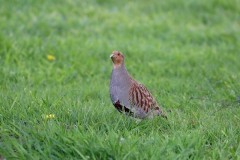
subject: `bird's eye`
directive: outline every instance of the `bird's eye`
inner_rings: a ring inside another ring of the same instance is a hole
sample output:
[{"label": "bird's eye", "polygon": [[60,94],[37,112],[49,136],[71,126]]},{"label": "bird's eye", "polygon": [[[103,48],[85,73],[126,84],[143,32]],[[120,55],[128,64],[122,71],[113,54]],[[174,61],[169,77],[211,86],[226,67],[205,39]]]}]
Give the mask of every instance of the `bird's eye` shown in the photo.
[{"label": "bird's eye", "polygon": [[119,56],[120,56],[120,53],[116,54]]}]

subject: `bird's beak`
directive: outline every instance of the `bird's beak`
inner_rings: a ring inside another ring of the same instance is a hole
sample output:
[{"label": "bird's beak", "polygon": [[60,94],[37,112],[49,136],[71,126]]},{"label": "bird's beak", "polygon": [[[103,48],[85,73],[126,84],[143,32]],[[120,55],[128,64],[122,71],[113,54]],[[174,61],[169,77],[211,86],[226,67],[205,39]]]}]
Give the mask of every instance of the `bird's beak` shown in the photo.
[{"label": "bird's beak", "polygon": [[113,54],[111,54],[110,57],[111,58],[115,55]]}]

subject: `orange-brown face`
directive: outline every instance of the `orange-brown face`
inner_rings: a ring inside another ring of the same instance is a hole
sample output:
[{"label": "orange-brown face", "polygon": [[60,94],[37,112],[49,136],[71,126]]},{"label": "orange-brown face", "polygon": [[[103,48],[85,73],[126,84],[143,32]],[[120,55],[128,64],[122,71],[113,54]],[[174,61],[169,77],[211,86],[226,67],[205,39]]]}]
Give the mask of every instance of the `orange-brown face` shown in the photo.
[{"label": "orange-brown face", "polygon": [[121,66],[121,63],[122,65],[124,61],[124,57],[122,53],[118,51],[113,51],[111,55],[110,56],[110,57],[112,60],[115,66]]}]

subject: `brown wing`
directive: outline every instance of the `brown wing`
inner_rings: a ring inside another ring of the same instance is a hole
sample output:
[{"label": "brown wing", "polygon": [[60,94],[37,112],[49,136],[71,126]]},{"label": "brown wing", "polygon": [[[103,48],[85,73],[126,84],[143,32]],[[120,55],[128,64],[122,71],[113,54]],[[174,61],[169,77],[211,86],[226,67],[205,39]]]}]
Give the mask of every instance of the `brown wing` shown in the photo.
[{"label": "brown wing", "polygon": [[135,81],[132,86],[129,93],[129,100],[131,105],[137,107],[142,108],[146,113],[153,109],[159,109],[159,108],[156,101],[151,94],[144,85],[140,84],[136,82]]}]

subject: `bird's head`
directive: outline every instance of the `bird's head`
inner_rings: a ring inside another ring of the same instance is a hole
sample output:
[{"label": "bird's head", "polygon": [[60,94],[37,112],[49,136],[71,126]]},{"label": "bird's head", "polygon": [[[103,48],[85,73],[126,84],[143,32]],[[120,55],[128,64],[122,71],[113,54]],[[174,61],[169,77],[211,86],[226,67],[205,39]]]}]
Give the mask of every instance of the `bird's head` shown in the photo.
[{"label": "bird's head", "polygon": [[111,58],[114,65],[114,69],[115,68],[121,67],[124,63],[124,57],[122,53],[118,51],[113,51],[111,55],[110,54],[110,58]]}]

